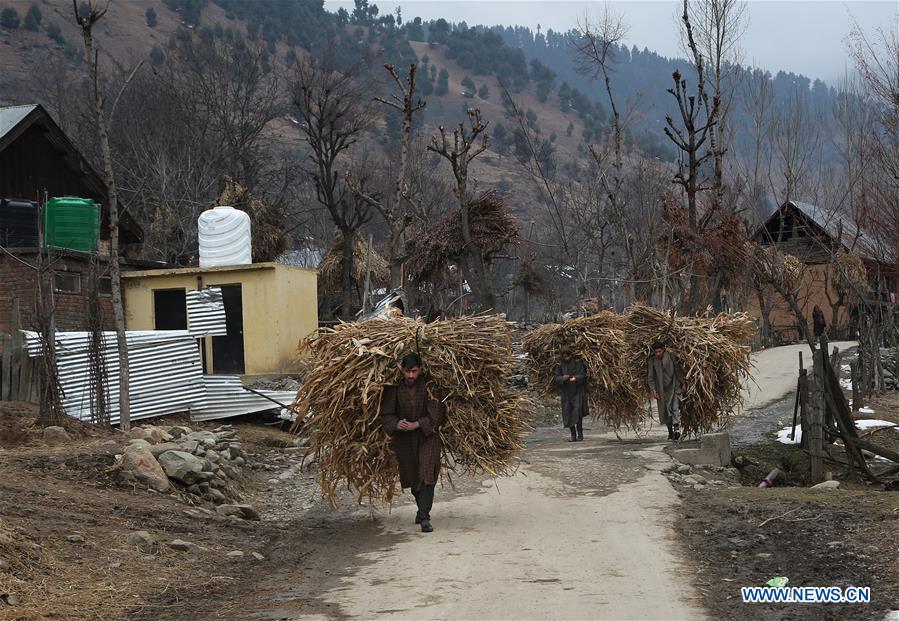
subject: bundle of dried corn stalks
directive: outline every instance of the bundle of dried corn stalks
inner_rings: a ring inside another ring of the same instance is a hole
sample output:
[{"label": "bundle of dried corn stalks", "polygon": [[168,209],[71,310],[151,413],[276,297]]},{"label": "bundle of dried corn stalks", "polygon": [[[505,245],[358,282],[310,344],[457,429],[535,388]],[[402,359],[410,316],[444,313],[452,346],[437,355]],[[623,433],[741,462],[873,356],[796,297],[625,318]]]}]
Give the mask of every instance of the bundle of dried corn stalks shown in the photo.
[{"label": "bundle of dried corn stalks", "polygon": [[[382,285],[388,283],[390,276],[390,270],[387,261],[373,249],[369,256],[368,244],[357,236],[353,245],[353,256],[351,268],[351,279],[360,287],[365,281],[367,264],[369,266],[371,277],[371,284],[376,285]],[[338,230],[331,246],[318,266],[318,281],[320,290],[333,293],[341,291],[342,268],[343,262],[343,234]]]},{"label": "bundle of dried corn stalks", "polygon": [[746,344],[753,333],[752,321],[743,313],[710,317],[676,317],[644,306],[634,306],[622,315],[605,312],[556,324],[543,325],[524,337],[524,347],[528,353],[532,381],[546,392],[554,391],[553,374],[562,347],[567,346],[584,362],[588,373],[587,390],[592,414],[616,429],[623,427],[634,429],[644,420],[649,391],[646,383],[647,367],[653,341],[661,339],[667,343],[668,351],[680,362],[684,375],[681,410],[683,431],[687,434],[709,431],[722,425],[741,405],[741,382],[749,374],[751,349]]},{"label": "bundle of dried corn stalks", "polygon": [[325,330],[305,343],[315,360],[315,367],[301,387],[293,407],[304,434],[308,435],[310,451],[318,465],[317,481],[325,497],[334,504],[339,486],[344,483],[362,499],[391,502],[399,475],[389,443],[378,421],[382,388],[401,379],[397,362],[405,353],[421,351],[425,373],[444,392],[448,418],[441,429],[446,467],[462,474],[485,472],[495,475],[508,474],[515,469],[517,453],[523,448],[522,436],[526,428],[524,399],[507,385],[513,362],[510,331],[507,323],[497,316],[479,315],[426,323],[421,320],[403,317],[342,324],[333,329]]},{"label": "bundle of dried corn stalks", "polygon": [[753,321],[744,313],[699,317],[680,317],[643,306],[635,306],[628,310],[627,335],[633,357],[643,361],[644,369],[651,352],[651,344],[658,339],[664,341],[668,350],[680,364],[684,376],[681,391],[681,403],[682,429],[685,434],[704,433],[720,427],[737,412],[742,404],[741,386],[743,381],[749,374],[751,365],[750,356],[751,349],[747,344],[754,331]]},{"label": "bundle of dried corn stalks", "polygon": [[546,324],[528,333],[523,340],[523,347],[528,354],[532,383],[547,393],[555,390],[554,369],[560,358],[561,349],[567,346],[585,365],[588,377],[587,392],[591,414],[604,420],[617,430],[622,427],[635,429],[644,418],[643,404],[645,399],[645,370],[641,375],[639,362],[630,355],[629,345],[625,337],[625,316],[605,311],[594,315],[571,319],[561,324]]}]

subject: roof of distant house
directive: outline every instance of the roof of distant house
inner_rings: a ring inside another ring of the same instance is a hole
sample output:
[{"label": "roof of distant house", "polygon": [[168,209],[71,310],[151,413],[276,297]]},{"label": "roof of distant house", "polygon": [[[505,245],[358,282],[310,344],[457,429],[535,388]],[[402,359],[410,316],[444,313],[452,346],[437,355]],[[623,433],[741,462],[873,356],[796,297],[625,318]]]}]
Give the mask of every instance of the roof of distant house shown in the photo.
[{"label": "roof of distant house", "polygon": [[776,209],[772,213],[756,230],[754,237],[766,227],[784,209],[789,207],[801,213],[805,218],[823,231],[834,240],[838,239],[847,251],[854,252],[869,260],[883,262],[895,262],[895,251],[886,244],[871,235],[860,228],[852,221],[836,212],[829,212],[816,205],[794,200],[785,203]]},{"label": "roof of distant house", "polygon": [[[61,155],[71,169],[80,172],[87,187],[100,196],[107,196],[104,181],[66,135],[47,111],[39,104],[29,104],[4,107],[0,107],[0,151],[4,150],[12,144],[27,130],[35,124],[43,128],[45,137]],[[124,212],[120,216],[121,230],[127,230],[138,240],[142,238],[142,229],[128,213]]]}]

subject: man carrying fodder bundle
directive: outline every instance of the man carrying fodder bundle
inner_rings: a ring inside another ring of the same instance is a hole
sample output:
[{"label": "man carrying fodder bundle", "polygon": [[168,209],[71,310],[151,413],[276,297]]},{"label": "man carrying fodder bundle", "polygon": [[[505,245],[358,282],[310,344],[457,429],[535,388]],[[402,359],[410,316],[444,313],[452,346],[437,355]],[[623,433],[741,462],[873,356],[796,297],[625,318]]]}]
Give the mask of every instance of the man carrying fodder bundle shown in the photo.
[{"label": "man carrying fodder bundle", "polygon": [[582,361],[574,358],[570,348],[566,347],[561,350],[561,360],[555,367],[555,383],[560,388],[563,425],[570,430],[571,436],[569,442],[583,441],[583,419],[588,413],[588,407],[585,383],[586,383],[586,371]]},{"label": "man carrying fodder bundle", "polygon": [[647,380],[652,396],[657,402],[659,413],[660,422],[666,425],[668,430],[668,440],[678,440],[680,436],[681,415],[680,410],[680,396],[683,377],[679,363],[666,349],[665,342],[657,341],[652,344],[653,354],[649,359]]},{"label": "man carrying fodder bundle", "polygon": [[[433,532],[430,520],[430,511],[433,503],[435,486],[439,476],[441,461],[441,442],[438,430],[447,415],[445,405],[439,400],[429,396],[428,385],[421,369],[421,359],[418,354],[410,353],[403,357],[400,364],[404,379],[397,385],[384,387],[382,394],[380,416],[381,426],[391,439],[391,446],[398,461],[401,488],[411,488],[418,508],[415,523],[421,525],[421,532]],[[435,393],[435,387],[431,386],[431,391]]]}]

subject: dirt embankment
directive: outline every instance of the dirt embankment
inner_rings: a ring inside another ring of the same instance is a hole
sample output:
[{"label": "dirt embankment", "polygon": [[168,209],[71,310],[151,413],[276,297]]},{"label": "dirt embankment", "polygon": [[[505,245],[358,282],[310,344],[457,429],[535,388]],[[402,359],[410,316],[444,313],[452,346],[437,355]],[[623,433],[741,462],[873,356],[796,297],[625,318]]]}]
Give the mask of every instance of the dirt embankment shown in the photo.
[{"label": "dirt embankment", "polygon": [[[120,486],[112,474],[117,450],[108,446],[111,439],[124,446],[127,440],[121,432],[101,432],[72,420],[64,423],[73,440],[52,447],[41,442],[33,405],[0,403],[0,529],[0,620],[135,620],[240,619],[240,597],[263,576],[300,563],[303,532],[288,529],[286,520],[272,515],[265,503],[256,504],[257,496],[271,497],[271,490],[294,477],[303,453],[289,450],[291,437],[287,433],[261,425],[235,425],[257,470],[245,476],[238,489],[245,502],[254,503],[264,518],[258,523],[217,515],[207,507],[192,506],[187,495],[155,493],[144,488]],[[295,482],[291,502],[304,502],[314,513],[317,493],[312,482],[304,476]],[[135,546],[127,537],[136,531],[147,531],[156,543]],[[173,550],[168,544],[177,538],[203,548],[190,551]],[[283,481],[277,477],[289,471]]]}]

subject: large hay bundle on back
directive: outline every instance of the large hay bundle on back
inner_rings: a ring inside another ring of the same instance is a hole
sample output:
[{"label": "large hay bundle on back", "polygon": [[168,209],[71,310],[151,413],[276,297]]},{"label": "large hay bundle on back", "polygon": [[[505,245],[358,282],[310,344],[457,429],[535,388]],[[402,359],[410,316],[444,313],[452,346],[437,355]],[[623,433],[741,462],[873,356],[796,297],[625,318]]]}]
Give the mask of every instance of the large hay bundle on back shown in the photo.
[{"label": "large hay bundle on back", "polygon": [[561,349],[566,346],[585,364],[588,377],[586,388],[591,415],[603,419],[616,430],[622,427],[634,429],[644,418],[643,407],[645,388],[641,385],[639,367],[629,353],[629,346],[624,333],[625,316],[605,311],[594,315],[571,319],[561,324],[545,324],[528,333],[523,340],[524,349],[528,353],[531,381],[545,393],[555,392],[554,369],[560,358]]},{"label": "large hay bundle on back", "polygon": [[721,426],[738,411],[742,403],[741,386],[750,371],[750,348],[747,344],[754,331],[753,321],[744,313],[722,314],[712,317],[678,317],[643,306],[634,306],[628,311],[627,334],[633,358],[646,362],[651,354],[651,344],[658,339],[664,341],[669,352],[679,361],[684,375],[681,398],[682,430],[686,435],[710,431]]},{"label": "large hay bundle on back", "polygon": [[325,496],[333,503],[339,486],[344,483],[360,498],[391,502],[399,475],[387,436],[378,423],[382,387],[400,380],[397,362],[405,353],[421,350],[425,373],[446,393],[447,419],[441,430],[445,466],[461,474],[485,472],[500,476],[514,470],[517,454],[523,447],[522,435],[526,428],[523,399],[506,384],[514,360],[511,351],[511,334],[507,324],[500,317],[481,315],[431,322],[403,317],[342,324],[311,339],[306,343],[316,361],[315,367],[301,387],[293,407],[299,422],[308,415],[302,428],[319,468],[316,479]]},{"label": "large hay bundle on back", "polygon": [[752,321],[743,313],[713,317],[675,317],[644,306],[634,306],[621,316],[606,311],[587,317],[571,319],[561,324],[547,324],[536,329],[524,337],[524,347],[528,354],[532,381],[545,392],[556,391],[552,376],[561,348],[567,345],[584,363],[588,372],[587,390],[592,416],[604,419],[613,429],[626,428],[634,429],[645,419],[645,404],[649,402],[649,391],[646,383],[647,369],[652,343],[657,340],[666,341],[669,350],[680,362],[685,376],[682,388],[682,430],[686,434],[709,431],[722,425],[741,405],[741,382],[748,375],[750,364],[750,349],[747,343],[753,332]]}]

